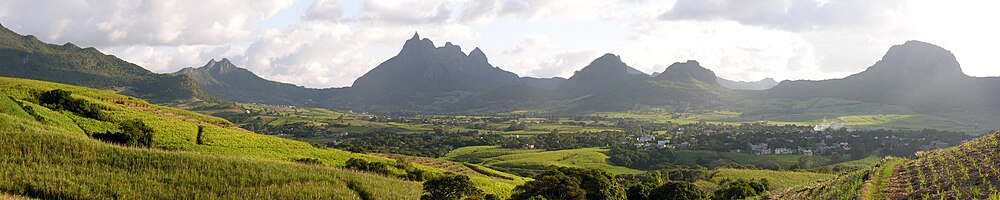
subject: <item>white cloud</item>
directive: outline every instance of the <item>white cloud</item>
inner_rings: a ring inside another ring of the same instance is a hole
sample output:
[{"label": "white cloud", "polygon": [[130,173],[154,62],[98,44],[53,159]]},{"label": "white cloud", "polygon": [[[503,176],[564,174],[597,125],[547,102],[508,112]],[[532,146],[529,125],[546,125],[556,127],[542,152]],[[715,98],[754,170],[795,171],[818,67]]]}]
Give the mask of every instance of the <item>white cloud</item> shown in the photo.
[{"label": "white cloud", "polygon": [[253,1],[249,2],[235,1],[212,1],[196,0],[162,1],[119,0],[109,1],[55,1],[9,0],[0,3],[0,7],[6,7],[0,18],[9,28],[19,32],[33,34],[46,41],[57,43],[73,42],[83,46],[96,46],[100,47],[142,45],[188,45],[225,44],[237,39],[253,37],[250,29],[290,4],[291,0]]},{"label": "white cloud", "polygon": [[874,63],[892,45],[915,39],[931,42],[955,52],[965,71],[973,75],[998,75],[1000,68],[993,67],[992,49],[1000,45],[999,30],[985,24],[1000,16],[991,6],[968,2],[831,0],[769,0],[759,1],[713,0],[702,1],[568,0],[539,1],[531,0],[318,0],[294,4],[288,0],[260,1],[151,1],[129,0],[91,1],[80,0],[58,1],[0,0],[0,22],[18,33],[35,35],[44,41],[58,44],[72,42],[81,46],[92,46],[157,72],[173,72],[183,67],[200,66],[209,59],[225,57],[265,78],[312,87],[330,87],[349,86],[356,78],[397,53],[403,42],[416,31],[440,45],[449,41],[462,46],[466,53],[478,45],[486,53],[492,64],[523,76],[546,77],[558,76],[567,77],[604,53],[620,54],[627,64],[648,73],[661,71],[671,63],[694,59],[723,77],[738,80],[758,80],[767,76],[782,79],[819,79],[840,77],[860,71]]},{"label": "white cloud", "polygon": [[659,19],[670,20],[711,20],[722,19],[736,21],[744,24],[791,30],[810,30],[820,28],[843,28],[883,24],[887,22],[886,18],[891,18],[894,13],[903,8],[905,1],[897,0],[870,1],[866,0],[837,0],[831,1],[805,0],[765,0],[753,1],[731,0],[677,0],[672,9],[662,14]]}]

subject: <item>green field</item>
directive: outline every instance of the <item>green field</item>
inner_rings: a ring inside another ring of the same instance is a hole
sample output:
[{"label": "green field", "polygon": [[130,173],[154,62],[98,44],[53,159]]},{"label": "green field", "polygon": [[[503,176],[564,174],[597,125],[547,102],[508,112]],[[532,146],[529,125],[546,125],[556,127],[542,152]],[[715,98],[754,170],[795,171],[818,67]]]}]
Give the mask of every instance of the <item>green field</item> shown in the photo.
[{"label": "green field", "polygon": [[[390,159],[329,149],[316,148],[306,143],[242,131],[223,119],[150,104],[134,98],[94,89],[24,79],[0,78],[0,91],[14,101],[0,101],[4,108],[0,116],[0,138],[3,170],[0,191],[33,197],[54,198],[76,197],[93,198],[182,198],[176,195],[203,195],[189,198],[302,198],[333,197],[348,199],[368,197],[396,199],[415,199],[421,190],[420,183],[337,168],[350,158],[361,158],[367,160],[393,162]],[[118,129],[115,123],[130,119],[141,120],[154,131],[152,148],[125,147],[99,141],[88,137],[90,133]],[[57,88],[71,91],[73,98],[82,99],[98,107],[107,115],[105,121],[82,117],[67,111],[54,111],[31,102],[34,94]],[[326,165],[305,165],[291,162],[301,158],[315,158]],[[195,143],[199,126],[204,127],[203,144]]]},{"label": "green field", "polygon": [[[683,165],[692,165],[697,164],[696,160],[711,160],[722,159],[744,165],[757,166],[770,166],[777,165],[786,168],[798,163],[800,158],[804,156],[799,154],[789,155],[754,155],[747,153],[721,152],[698,150],[683,150],[675,152],[677,159],[676,164]],[[812,162],[816,165],[823,165],[829,163],[830,159],[825,156],[811,156]]]},{"label": "green field", "polygon": [[490,147],[479,146],[475,147],[466,147],[457,149],[449,153],[445,158],[451,160],[475,163],[492,168],[524,176],[529,176],[533,174],[544,170],[549,166],[573,167],[602,169],[613,174],[634,174],[641,173],[642,171],[619,166],[615,166],[610,164],[606,161],[608,157],[603,153],[605,150],[598,148],[589,148],[565,150],[549,151],[518,150],[504,149],[497,147]]}]

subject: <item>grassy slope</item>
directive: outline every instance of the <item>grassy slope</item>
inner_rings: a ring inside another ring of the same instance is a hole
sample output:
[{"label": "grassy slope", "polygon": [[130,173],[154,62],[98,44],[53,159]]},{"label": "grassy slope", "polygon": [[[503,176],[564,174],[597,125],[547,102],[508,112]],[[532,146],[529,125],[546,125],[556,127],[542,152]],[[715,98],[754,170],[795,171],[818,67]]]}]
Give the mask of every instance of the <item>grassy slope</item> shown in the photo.
[{"label": "grassy slope", "polygon": [[641,173],[642,171],[619,166],[615,166],[610,164],[606,161],[608,157],[602,152],[606,150],[598,148],[590,148],[550,151],[520,150],[514,150],[488,146],[479,146],[475,147],[465,147],[454,150],[445,156],[446,159],[480,164],[492,168],[521,175],[528,175],[545,170],[547,166],[558,166],[602,169],[614,174],[632,174]]},{"label": "grassy slope", "polygon": [[834,180],[817,185],[798,188],[774,193],[770,197],[778,199],[856,198],[865,199],[1000,199],[1000,189],[997,185],[1000,174],[1000,160],[994,157],[1000,153],[1000,133],[995,133],[951,148],[932,151],[916,159],[884,159],[877,167],[867,168],[843,175]]},{"label": "grassy slope", "polygon": [[[70,126],[65,122],[74,123],[73,117],[22,101],[42,117],[42,123],[21,114],[3,114],[0,141],[5,155],[27,154],[27,156],[5,156],[0,164],[5,165],[1,190],[12,193],[48,196],[135,197],[139,195],[158,195],[163,198],[170,198],[176,195],[196,195],[238,197],[252,197],[256,195],[276,197],[282,196],[307,198],[331,195],[349,199],[356,198],[356,190],[380,197],[392,199],[411,199],[420,194],[420,184],[329,167],[299,165],[287,161],[302,158],[316,158],[327,165],[340,166],[349,158],[390,161],[389,159],[328,149],[315,148],[306,143],[242,131],[222,119],[150,104],[137,99],[99,90],[46,82],[11,78],[0,78],[0,90],[14,99],[23,100],[32,98],[31,93],[59,88],[74,92],[73,97],[89,100],[92,104],[99,104],[114,120],[139,119],[151,126],[154,132],[154,150],[118,147],[91,139],[85,135],[79,126]],[[203,145],[194,144],[199,124],[206,127]],[[164,151],[155,149],[182,150],[178,151]],[[20,113],[15,110],[3,113]]]},{"label": "grassy slope", "polygon": [[465,164],[437,158],[418,157],[394,154],[386,154],[387,157],[407,161],[405,162],[417,163],[421,166],[427,166],[422,169],[440,173],[448,172],[467,175],[473,183],[478,188],[489,194],[495,194],[500,197],[509,197],[516,186],[521,185],[530,179],[525,178],[512,174],[495,170],[484,166],[465,163]]}]

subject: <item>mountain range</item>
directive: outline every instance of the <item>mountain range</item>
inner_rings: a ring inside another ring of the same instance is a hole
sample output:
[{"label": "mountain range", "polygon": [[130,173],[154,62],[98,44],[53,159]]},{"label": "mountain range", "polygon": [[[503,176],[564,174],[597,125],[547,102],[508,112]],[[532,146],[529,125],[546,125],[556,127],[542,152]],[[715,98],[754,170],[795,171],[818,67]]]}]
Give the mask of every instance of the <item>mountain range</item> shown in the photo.
[{"label": "mountain range", "polygon": [[111,90],[157,102],[200,100],[210,100],[215,98],[203,93],[197,85],[196,81],[185,77],[169,74],[157,74],[139,66],[120,59],[112,55],[106,55],[94,48],[81,48],[71,43],[60,45],[47,44],[30,35],[22,36],[0,25],[0,75],[4,76],[51,81]]},{"label": "mountain range", "polygon": [[108,89],[157,101],[171,101],[195,99],[220,99],[225,101],[330,107],[371,111],[434,113],[491,113],[521,110],[580,113],[604,111],[623,111],[655,107],[669,107],[681,109],[711,108],[736,102],[744,98],[760,99],[777,98],[785,99],[838,98],[874,103],[907,106],[922,112],[939,112],[996,110],[1000,105],[1000,90],[992,89],[1000,85],[1000,78],[982,78],[965,75],[951,52],[929,43],[913,41],[891,47],[883,58],[865,71],[840,79],[816,81],[784,81],[776,84],[772,78],[754,82],[739,82],[723,79],[694,60],[674,63],[660,73],[648,75],[625,64],[617,54],[602,55],[567,78],[541,78],[523,77],[492,65],[483,50],[475,48],[466,55],[458,45],[450,43],[435,47],[434,42],[417,34],[405,41],[399,53],[357,79],[350,88],[313,89],[264,79],[250,71],[233,65],[228,59],[212,60],[199,68],[186,68],[172,74],[157,74],[92,48],[82,49],[71,44],[59,45],[46,44],[31,36],[22,36],[4,28],[0,34],[0,75],[51,81]]},{"label": "mountain range", "polygon": [[312,104],[326,100],[334,92],[322,89],[313,89],[263,79],[247,69],[237,67],[225,58],[218,61],[212,59],[202,67],[196,68],[184,68],[172,74],[185,77],[195,81],[202,91],[227,101],[264,103],[269,104],[289,105]]}]

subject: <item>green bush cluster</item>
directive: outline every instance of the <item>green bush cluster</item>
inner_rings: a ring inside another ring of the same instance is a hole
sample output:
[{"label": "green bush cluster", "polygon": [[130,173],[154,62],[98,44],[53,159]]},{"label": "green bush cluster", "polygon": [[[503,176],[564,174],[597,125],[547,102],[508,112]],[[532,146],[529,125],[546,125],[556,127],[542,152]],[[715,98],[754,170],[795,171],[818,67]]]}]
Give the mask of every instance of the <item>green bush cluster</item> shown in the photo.
[{"label": "green bush cluster", "polygon": [[112,132],[108,131],[104,133],[94,133],[92,137],[103,141],[131,146],[144,147],[152,147],[153,130],[142,121],[131,119],[132,120],[127,120],[120,124],[121,132]]},{"label": "green bush cluster", "polygon": [[494,195],[490,194],[486,194],[475,186],[468,176],[464,175],[448,174],[433,178],[423,183],[424,194],[419,198],[422,200],[449,200],[472,199],[499,199]]},{"label": "green bush cluster", "polygon": [[590,169],[563,167],[550,167],[550,169],[540,174],[535,176],[533,180],[515,188],[515,193],[510,199],[593,199],[616,200],[622,200],[626,199],[626,195],[624,187],[617,182],[611,174],[603,170],[597,169]]},{"label": "green bush cluster", "polygon": [[39,104],[53,110],[64,110],[72,112],[88,118],[96,119],[100,120],[104,118],[98,106],[94,105],[83,99],[78,99],[71,97],[72,92],[60,89],[55,89],[38,94],[37,99]]}]

